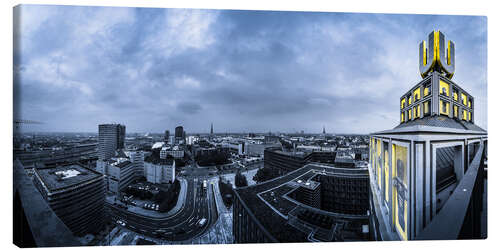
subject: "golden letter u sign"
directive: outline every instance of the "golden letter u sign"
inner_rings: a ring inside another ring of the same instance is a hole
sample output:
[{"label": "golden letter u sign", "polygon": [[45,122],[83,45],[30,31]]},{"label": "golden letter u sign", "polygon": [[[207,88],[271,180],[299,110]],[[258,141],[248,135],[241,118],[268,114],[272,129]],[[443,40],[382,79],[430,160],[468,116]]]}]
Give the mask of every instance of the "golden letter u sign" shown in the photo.
[{"label": "golden letter u sign", "polygon": [[434,31],[429,34],[427,43],[425,40],[420,43],[419,48],[419,68],[421,76],[425,78],[430,72],[435,71],[445,75],[447,78],[451,79],[454,73],[455,69],[455,48],[454,44],[451,40],[445,43],[445,37],[443,33],[439,31]]}]

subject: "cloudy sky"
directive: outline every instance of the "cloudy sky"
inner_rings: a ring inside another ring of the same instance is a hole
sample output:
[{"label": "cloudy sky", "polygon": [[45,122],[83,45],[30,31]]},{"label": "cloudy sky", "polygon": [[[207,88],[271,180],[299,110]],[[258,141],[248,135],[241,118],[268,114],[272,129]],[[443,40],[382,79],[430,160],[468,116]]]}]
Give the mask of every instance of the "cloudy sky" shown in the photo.
[{"label": "cloudy sky", "polygon": [[14,69],[15,118],[41,121],[42,125],[33,125],[25,130],[97,132],[97,124],[113,122],[125,124],[128,132],[160,132],[182,124],[188,132],[208,132],[212,121],[216,132],[291,132],[303,130],[312,133],[321,132],[323,124],[330,133],[368,133],[392,128],[399,123],[399,97],[421,80],[418,71],[418,44],[434,29],[439,29],[456,44],[456,73],[453,80],[475,97],[475,123],[487,130],[487,79],[486,74],[487,22],[485,17],[463,16],[399,15],[334,13],[131,8],[51,6],[24,5],[14,10],[19,18],[19,27],[15,30]]}]

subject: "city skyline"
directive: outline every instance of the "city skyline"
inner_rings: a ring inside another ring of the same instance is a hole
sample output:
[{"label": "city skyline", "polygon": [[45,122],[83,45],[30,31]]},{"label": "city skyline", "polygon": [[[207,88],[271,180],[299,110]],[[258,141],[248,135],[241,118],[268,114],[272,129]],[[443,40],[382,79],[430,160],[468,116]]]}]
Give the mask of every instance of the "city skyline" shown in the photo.
[{"label": "city skyline", "polygon": [[15,34],[14,71],[15,119],[28,119],[44,122],[25,130],[45,132],[97,132],[97,124],[116,122],[127,125],[127,132],[159,132],[182,125],[187,132],[210,132],[210,123],[214,122],[214,133],[235,132],[299,132],[320,133],[324,125],[328,133],[369,133],[396,126],[399,122],[397,100],[410,87],[418,81],[418,44],[429,30],[442,29],[457,46],[457,73],[453,79],[475,97],[476,124],[487,130],[486,59],[486,17],[467,16],[400,15],[298,12],[163,9],[25,5],[19,8],[24,20]]}]

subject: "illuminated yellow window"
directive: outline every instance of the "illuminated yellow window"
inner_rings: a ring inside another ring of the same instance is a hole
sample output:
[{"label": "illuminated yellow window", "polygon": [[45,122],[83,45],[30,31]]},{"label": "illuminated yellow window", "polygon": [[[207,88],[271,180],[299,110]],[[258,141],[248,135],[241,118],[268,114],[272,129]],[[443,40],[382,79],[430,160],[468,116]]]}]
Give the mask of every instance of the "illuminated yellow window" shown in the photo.
[{"label": "illuminated yellow window", "polygon": [[420,100],[420,94],[421,88],[416,88],[418,89],[414,90],[413,94],[414,98],[414,101],[416,101]]},{"label": "illuminated yellow window", "polygon": [[430,113],[430,101],[426,101],[425,103],[424,101],[423,109],[424,115],[429,115]]},{"label": "illuminated yellow window", "polygon": [[414,107],[413,110],[413,117],[416,119],[420,117],[420,105],[418,105]]},{"label": "illuminated yellow window", "polygon": [[462,120],[467,120],[467,112],[468,111],[464,110],[462,112]]},{"label": "illuminated yellow window", "polygon": [[469,98],[468,107],[471,108],[472,108],[472,102]]},{"label": "illuminated yellow window", "polygon": [[453,99],[456,101],[458,101],[458,94],[455,90],[453,94]]},{"label": "illuminated yellow window", "polygon": [[424,89],[424,97],[429,95],[430,91],[430,87],[428,86],[427,85]]},{"label": "illuminated yellow window", "polygon": [[449,113],[449,103],[447,102],[443,102],[441,99],[440,101],[440,114],[448,115]]},{"label": "illuminated yellow window", "polygon": [[412,96],[410,96],[412,95],[408,96],[407,100],[408,98],[408,106],[412,104]]},{"label": "illuminated yellow window", "polygon": [[406,98],[402,98],[404,99],[401,99],[401,108],[402,110],[405,106]]},{"label": "illuminated yellow window", "polygon": [[411,109],[409,110],[408,111],[408,120],[411,120],[412,118],[412,113]]},{"label": "illuminated yellow window", "polygon": [[468,121],[471,121],[472,117],[472,115],[470,111],[468,113]]},{"label": "illuminated yellow window", "polygon": [[466,95],[462,93],[461,96],[463,105],[466,105],[467,107],[467,96]]},{"label": "illuminated yellow window", "polygon": [[453,116],[456,118],[458,118],[458,106],[454,105],[453,107],[454,109]]},{"label": "illuminated yellow window", "polygon": [[450,96],[450,89],[449,84],[441,80],[440,81],[440,86],[439,84],[440,88],[439,86],[440,91],[439,93],[446,96]]},{"label": "illuminated yellow window", "polygon": [[402,112],[401,115],[401,122],[404,122],[404,112]]}]

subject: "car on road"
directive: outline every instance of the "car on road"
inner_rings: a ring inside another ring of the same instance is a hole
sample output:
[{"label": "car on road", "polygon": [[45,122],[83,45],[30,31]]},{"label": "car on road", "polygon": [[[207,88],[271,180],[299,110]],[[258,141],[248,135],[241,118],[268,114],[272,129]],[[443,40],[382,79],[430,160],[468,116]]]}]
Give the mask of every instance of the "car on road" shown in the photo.
[{"label": "car on road", "polygon": [[204,226],[207,221],[207,219],[205,218],[200,219],[197,224],[200,228],[201,227]]},{"label": "car on road", "polygon": [[116,222],[117,224],[122,226],[126,226],[126,222],[121,220],[117,220]]}]

